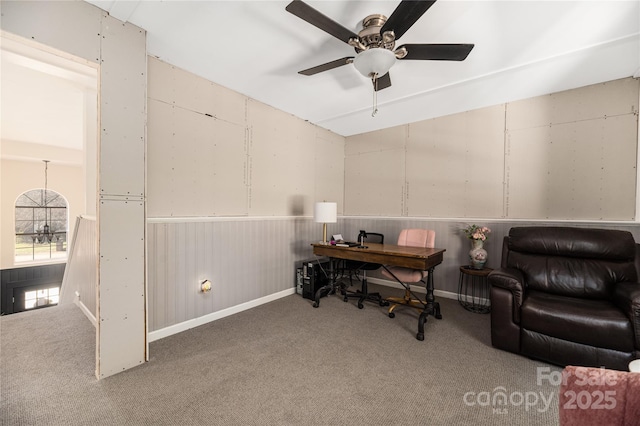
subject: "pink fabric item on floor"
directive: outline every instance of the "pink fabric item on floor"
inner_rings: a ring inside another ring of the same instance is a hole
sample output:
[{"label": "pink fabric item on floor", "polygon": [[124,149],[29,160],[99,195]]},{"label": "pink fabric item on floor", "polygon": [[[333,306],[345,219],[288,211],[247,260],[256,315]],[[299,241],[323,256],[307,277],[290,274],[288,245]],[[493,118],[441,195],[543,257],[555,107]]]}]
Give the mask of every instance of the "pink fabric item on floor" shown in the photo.
[{"label": "pink fabric item on floor", "polygon": [[588,426],[592,425],[631,426],[640,426],[640,373],[628,372],[599,368],[568,366],[562,372],[563,376],[559,394],[559,426]]}]

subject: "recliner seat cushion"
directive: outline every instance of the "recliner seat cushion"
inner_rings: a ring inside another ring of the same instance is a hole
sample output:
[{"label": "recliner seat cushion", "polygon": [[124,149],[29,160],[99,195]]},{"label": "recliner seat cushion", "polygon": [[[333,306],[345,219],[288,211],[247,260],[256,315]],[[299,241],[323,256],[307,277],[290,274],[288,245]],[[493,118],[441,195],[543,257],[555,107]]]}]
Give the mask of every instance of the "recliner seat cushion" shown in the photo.
[{"label": "recliner seat cushion", "polygon": [[521,324],[522,328],[557,338],[593,346],[627,352],[632,352],[634,348],[634,337],[632,325],[622,312],[607,300],[593,300],[567,297],[530,290],[523,303],[521,313]]}]

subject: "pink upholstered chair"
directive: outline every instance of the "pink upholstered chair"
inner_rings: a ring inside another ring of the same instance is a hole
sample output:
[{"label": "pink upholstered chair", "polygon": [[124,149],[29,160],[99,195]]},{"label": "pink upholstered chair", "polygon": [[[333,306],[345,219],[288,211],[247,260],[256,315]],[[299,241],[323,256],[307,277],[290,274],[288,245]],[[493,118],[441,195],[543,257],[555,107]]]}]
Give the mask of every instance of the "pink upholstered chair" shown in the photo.
[{"label": "pink upholstered chair", "polygon": [[[435,231],[424,229],[403,229],[400,234],[397,243],[400,246],[405,246],[431,248],[435,248]],[[400,267],[391,266],[386,269],[382,269],[382,274],[391,279],[398,279],[408,285],[420,283],[426,284],[424,280],[427,277],[428,271],[418,270]],[[424,304],[419,300],[413,298],[410,289],[406,289],[404,297],[390,297],[386,299],[392,304],[389,308],[388,313],[391,318],[395,316],[394,311],[398,306],[403,305],[412,307],[420,310],[424,310]]]}]

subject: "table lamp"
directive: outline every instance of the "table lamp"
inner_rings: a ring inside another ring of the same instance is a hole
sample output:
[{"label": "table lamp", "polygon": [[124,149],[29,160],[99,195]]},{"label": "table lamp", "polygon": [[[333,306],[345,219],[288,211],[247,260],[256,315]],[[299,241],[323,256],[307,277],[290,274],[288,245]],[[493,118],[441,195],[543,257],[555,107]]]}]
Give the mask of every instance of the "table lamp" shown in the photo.
[{"label": "table lamp", "polygon": [[337,203],[333,202],[316,202],[314,210],[314,219],[316,223],[323,223],[323,240],[319,243],[327,245],[327,223],[337,223]]}]

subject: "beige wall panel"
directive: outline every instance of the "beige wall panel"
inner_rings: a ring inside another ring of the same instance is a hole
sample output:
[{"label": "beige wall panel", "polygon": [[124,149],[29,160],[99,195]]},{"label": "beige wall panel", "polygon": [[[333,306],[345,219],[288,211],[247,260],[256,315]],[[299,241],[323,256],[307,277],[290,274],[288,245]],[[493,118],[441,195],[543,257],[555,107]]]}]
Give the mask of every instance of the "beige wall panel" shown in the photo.
[{"label": "beige wall panel", "polygon": [[563,219],[632,220],[634,215],[635,201],[635,186],[629,183],[635,181],[636,145],[627,135],[632,134],[636,121],[634,116],[620,116],[577,123],[569,123],[552,127],[552,158],[549,173],[551,181],[556,183],[551,187],[549,216]]},{"label": "beige wall panel", "polygon": [[[181,71],[175,67],[152,56],[147,56],[148,78],[148,85],[147,94],[148,98],[173,105],[175,102],[175,92],[177,88],[174,85],[177,73]],[[191,76],[195,78],[195,74]]]},{"label": "beige wall panel", "polygon": [[407,201],[408,215],[416,216],[493,217],[502,216],[503,192],[504,106],[497,106],[429,120],[409,125],[409,141],[407,145],[407,178],[408,190]]},{"label": "beige wall panel", "polygon": [[506,127],[509,131],[548,126],[554,121],[554,112],[553,99],[550,95],[547,95],[518,101],[506,103]]},{"label": "beige wall panel", "polygon": [[148,215],[152,217],[247,215],[247,186],[245,180],[246,159],[244,127],[220,120],[154,100],[149,100],[149,122],[153,124],[148,129]]},{"label": "beige wall panel", "polygon": [[291,200],[301,195],[313,194],[315,187],[315,155],[316,131],[314,126],[298,118],[251,99],[248,103],[248,112],[250,132],[250,168],[249,172],[250,182],[249,212],[251,216],[272,215],[290,215]]},{"label": "beige wall panel", "polygon": [[609,117],[603,120],[599,120],[600,140],[602,141],[601,150],[601,181],[606,182],[606,186],[602,185],[599,192],[601,215],[602,219],[608,218],[612,220],[637,220],[636,213],[636,186],[633,184],[637,182],[637,158],[638,120],[638,115],[629,114],[617,117]]},{"label": "beige wall panel", "polygon": [[404,183],[405,175],[405,149],[400,149],[374,152],[346,157],[345,162],[345,192],[344,215],[402,216],[403,212]]},{"label": "beige wall panel", "polygon": [[407,126],[397,126],[377,131],[351,136],[346,139],[345,155],[349,156],[378,151],[392,149],[403,149],[406,141],[407,134]]},{"label": "beige wall panel", "polygon": [[100,61],[100,47],[102,10],[86,2],[48,1],[2,1],[2,13],[1,24],[2,30],[24,37],[96,63]]},{"label": "beige wall panel", "polygon": [[145,340],[146,342],[144,277],[145,263],[145,226],[144,205],[142,201],[129,202],[118,200],[109,200],[101,199],[100,204],[99,232],[100,246],[99,304],[97,321],[99,325],[99,352],[98,358],[100,378],[106,377],[143,363],[145,359]]},{"label": "beige wall panel", "polygon": [[[174,188],[176,176],[182,171],[180,167],[176,171],[177,157],[189,150],[185,148],[180,150],[180,144],[184,142],[182,137],[174,135],[176,126],[174,112],[176,108],[169,104],[149,98],[148,103],[147,158],[147,213],[149,217],[164,216],[172,216],[174,205],[183,203],[183,192],[187,192],[185,187],[178,194]],[[185,176],[180,176],[184,179],[189,179]]]},{"label": "beige wall panel", "polygon": [[139,196],[144,196],[145,127],[146,99],[146,35],[144,31],[132,25],[123,25],[119,20],[106,16],[103,23],[102,60],[100,71],[101,97],[101,113],[100,170],[100,195],[113,194]]},{"label": "beige wall panel", "polygon": [[149,98],[173,104],[192,111],[203,114],[208,114],[219,119],[238,124],[245,124],[246,97],[238,93],[193,74],[149,56]]},{"label": "beige wall panel", "polygon": [[550,159],[552,154],[550,141],[551,128],[547,126],[524,130],[514,130],[507,134],[507,143],[505,159],[505,173],[506,187],[505,206],[506,216],[510,218],[548,218],[550,184],[549,167]]},{"label": "beige wall panel", "polygon": [[554,124],[564,123],[594,119],[607,116],[615,116],[629,114],[637,110],[638,100],[638,79],[627,78],[566,91],[555,93],[551,95],[554,101]]},{"label": "beige wall panel", "polygon": [[494,218],[503,216],[504,147],[505,123],[505,115],[504,104],[464,113],[466,150],[465,161],[466,165],[464,198],[465,202],[464,217],[489,217]]},{"label": "beige wall panel", "polygon": [[[547,171],[549,178],[548,194],[547,217],[563,219],[570,218],[579,202],[580,194],[576,193],[577,183],[576,179],[579,175],[581,156],[578,152],[579,147],[575,138],[574,129],[572,125],[559,125],[550,127],[550,152]],[[595,164],[587,167],[594,169]]]},{"label": "beige wall panel", "polygon": [[630,183],[636,180],[636,148],[635,137],[628,137],[636,134],[637,118],[633,115],[620,116],[509,132],[507,159],[508,204],[507,211],[510,218],[597,220],[633,220],[635,205],[635,185]]},{"label": "beige wall panel", "polygon": [[507,128],[512,129],[527,128],[585,120],[608,116],[624,115],[638,111],[638,99],[639,83],[637,79],[626,78],[579,88],[514,102],[508,103],[507,108]]},{"label": "beige wall panel", "polygon": [[410,124],[409,141],[407,147],[407,166],[408,194],[407,206],[410,214],[420,214],[424,216],[447,217],[457,216],[453,213],[464,211],[464,198],[463,200],[465,166],[464,161],[459,161],[459,156],[464,153],[465,144],[462,136],[454,137],[455,127],[450,127],[453,117],[443,117]]},{"label": "beige wall panel", "polygon": [[338,213],[342,214],[343,210],[344,188],[344,154],[345,138],[319,128],[317,128],[317,134],[315,142],[315,199],[311,200],[305,207],[305,215],[313,215],[313,204],[317,201],[332,201],[337,202]]}]

